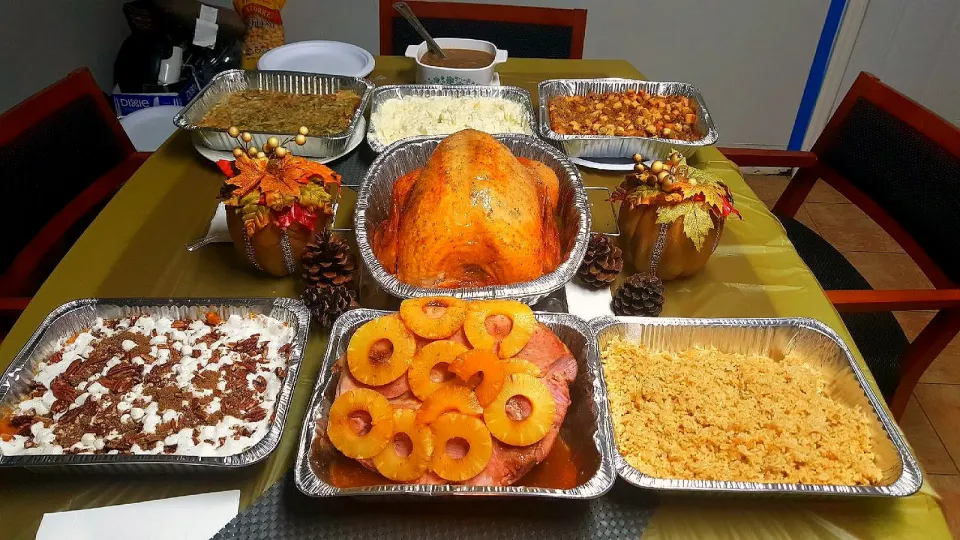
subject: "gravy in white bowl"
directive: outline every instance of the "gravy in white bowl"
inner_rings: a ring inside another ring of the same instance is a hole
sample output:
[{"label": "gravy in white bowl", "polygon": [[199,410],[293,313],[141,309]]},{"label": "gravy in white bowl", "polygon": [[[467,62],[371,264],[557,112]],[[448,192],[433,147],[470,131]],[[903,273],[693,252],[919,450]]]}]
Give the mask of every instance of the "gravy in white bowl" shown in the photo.
[{"label": "gravy in white bowl", "polygon": [[485,51],[466,49],[446,49],[445,47],[444,52],[448,58],[443,58],[429,50],[420,57],[420,62],[426,65],[449,68],[462,69],[475,69],[487,67],[494,61],[495,56]]}]

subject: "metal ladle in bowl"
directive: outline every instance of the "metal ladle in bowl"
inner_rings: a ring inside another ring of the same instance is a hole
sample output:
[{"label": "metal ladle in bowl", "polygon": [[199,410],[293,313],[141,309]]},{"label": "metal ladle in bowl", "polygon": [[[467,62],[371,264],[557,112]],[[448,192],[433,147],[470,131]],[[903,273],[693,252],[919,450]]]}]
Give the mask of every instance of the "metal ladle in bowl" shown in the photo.
[{"label": "metal ladle in bowl", "polygon": [[394,9],[401,14],[424,39],[428,45],[428,49],[441,57],[446,60],[447,56],[439,45],[435,41],[418,19],[413,13],[409,5],[404,2],[395,2],[393,5]]}]

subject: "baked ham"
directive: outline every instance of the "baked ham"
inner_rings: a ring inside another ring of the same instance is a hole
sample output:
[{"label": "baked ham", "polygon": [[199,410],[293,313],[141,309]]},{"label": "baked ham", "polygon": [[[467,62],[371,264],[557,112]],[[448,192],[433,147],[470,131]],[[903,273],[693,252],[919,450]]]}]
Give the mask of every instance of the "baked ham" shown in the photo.
[{"label": "baked ham", "polygon": [[[493,452],[485,468],[477,475],[461,483],[465,485],[484,486],[506,486],[514,484],[536,465],[544,460],[552,449],[571,402],[568,386],[577,376],[577,361],[565,345],[545,324],[539,323],[527,344],[515,357],[529,361],[538,366],[543,374],[543,380],[555,401],[555,413],[553,423],[547,435],[538,442],[528,446],[512,446],[493,439]],[[412,394],[408,385],[406,374],[391,383],[377,387],[364,385],[351,376],[342,361],[337,396],[354,388],[367,388],[375,390],[385,396],[393,407],[418,409],[422,402]],[[443,484],[450,483],[429,471],[409,484]],[[491,325],[509,328],[510,321],[501,315],[491,317]],[[448,339],[470,346],[462,329]],[[356,460],[370,470],[376,472],[372,459]],[[417,338],[417,350],[431,341]]]}]

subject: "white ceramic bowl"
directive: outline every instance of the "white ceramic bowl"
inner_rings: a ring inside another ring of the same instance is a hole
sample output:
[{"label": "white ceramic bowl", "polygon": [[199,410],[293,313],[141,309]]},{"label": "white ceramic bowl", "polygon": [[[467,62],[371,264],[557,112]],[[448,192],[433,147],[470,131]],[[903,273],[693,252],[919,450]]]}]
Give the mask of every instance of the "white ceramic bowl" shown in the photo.
[{"label": "white ceramic bowl", "polygon": [[445,49],[461,49],[485,51],[493,55],[494,59],[492,63],[486,67],[469,69],[440,67],[422,64],[420,59],[428,50],[426,42],[416,45],[409,45],[406,51],[406,56],[415,59],[417,63],[417,71],[416,80],[418,84],[466,85],[472,84],[489,85],[494,81],[495,73],[494,68],[497,64],[504,63],[508,57],[508,51],[497,49],[495,45],[489,42],[480,40],[455,38],[434,38],[438,45]]}]

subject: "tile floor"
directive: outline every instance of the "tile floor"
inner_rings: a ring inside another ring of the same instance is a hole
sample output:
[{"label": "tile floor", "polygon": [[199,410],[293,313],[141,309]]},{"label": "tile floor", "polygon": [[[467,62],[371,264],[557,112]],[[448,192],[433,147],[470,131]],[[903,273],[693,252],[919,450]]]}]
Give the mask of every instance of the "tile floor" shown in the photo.
[{"label": "tile floor", "polygon": [[[942,497],[941,503],[954,536],[960,538],[960,426],[960,335],[934,362],[921,379],[900,424],[926,472],[931,483]],[[930,282],[893,239],[845,197],[821,181],[816,185],[798,213],[797,218],[835,246],[859,271],[875,289],[889,289],[932,288]],[[747,183],[768,206],[772,207],[786,186],[789,178],[781,176],[760,176],[746,175]],[[908,338],[912,341],[934,315],[930,312],[896,312],[896,316]]]}]

